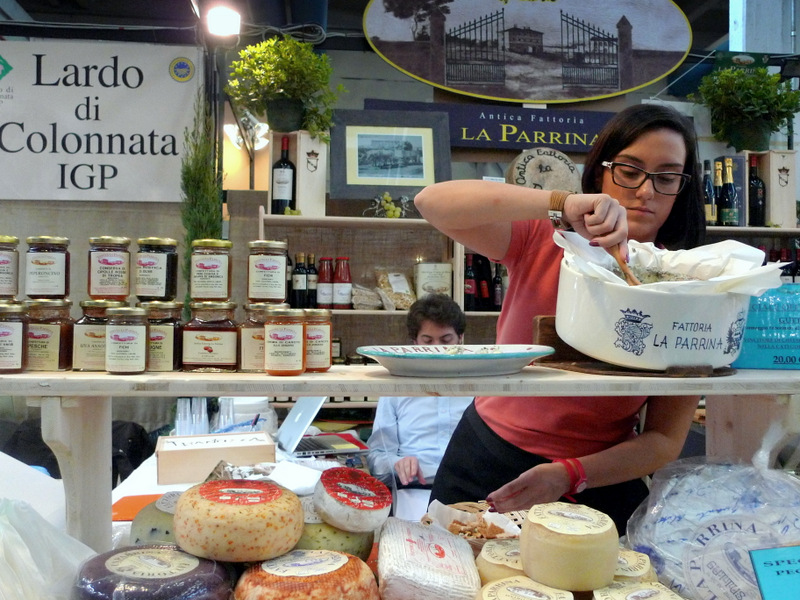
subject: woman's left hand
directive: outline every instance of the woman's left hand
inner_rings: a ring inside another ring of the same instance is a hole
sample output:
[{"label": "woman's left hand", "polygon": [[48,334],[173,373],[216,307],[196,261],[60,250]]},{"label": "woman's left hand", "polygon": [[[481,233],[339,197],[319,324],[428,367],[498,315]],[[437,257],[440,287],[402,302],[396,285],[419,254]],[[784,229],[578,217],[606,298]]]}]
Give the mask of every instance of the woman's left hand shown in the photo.
[{"label": "woman's left hand", "polygon": [[569,491],[571,483],[569,475],[563,465],[555,463],[543,463],[523,472],[520,476],[488,495],[487,500],[492,510],[498,512],[506,512],[520,510],[529,510],[533,505],[556,501]]}]

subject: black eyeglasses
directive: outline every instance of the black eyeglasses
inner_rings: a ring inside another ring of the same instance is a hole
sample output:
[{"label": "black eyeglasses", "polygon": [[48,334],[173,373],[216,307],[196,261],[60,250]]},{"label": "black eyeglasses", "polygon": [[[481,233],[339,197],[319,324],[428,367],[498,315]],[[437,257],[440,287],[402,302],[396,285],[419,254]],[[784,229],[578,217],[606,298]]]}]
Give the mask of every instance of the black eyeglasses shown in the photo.
[{"label": "black eyeglasses", "polygon": [[674,172],[650,172],[633,165],[627,163],[603,161],[601,165],[611,171],[613,181],[616,185],[629,189],[638,189],[648,179],[652,179],[654,191],[660,194],[673,196],[679,194],[686,184],[691,179],[691,175]]}]

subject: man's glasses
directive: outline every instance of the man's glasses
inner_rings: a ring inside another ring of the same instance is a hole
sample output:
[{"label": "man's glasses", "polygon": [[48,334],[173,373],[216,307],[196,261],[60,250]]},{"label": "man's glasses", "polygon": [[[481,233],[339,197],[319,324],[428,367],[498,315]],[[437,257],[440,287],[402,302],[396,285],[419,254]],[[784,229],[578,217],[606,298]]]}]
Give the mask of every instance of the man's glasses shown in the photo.
[{"label": "man's glasses", "polygon": [[602,161],[601,165],[611,171],[613,181],[616,185],[629,189],[638,189],[648,179],[652,179],[654,191],[660,194],[673,196],[679,194],[690,179],[692,175],[674,172],[650,172],[630,164],[618,162]]}]

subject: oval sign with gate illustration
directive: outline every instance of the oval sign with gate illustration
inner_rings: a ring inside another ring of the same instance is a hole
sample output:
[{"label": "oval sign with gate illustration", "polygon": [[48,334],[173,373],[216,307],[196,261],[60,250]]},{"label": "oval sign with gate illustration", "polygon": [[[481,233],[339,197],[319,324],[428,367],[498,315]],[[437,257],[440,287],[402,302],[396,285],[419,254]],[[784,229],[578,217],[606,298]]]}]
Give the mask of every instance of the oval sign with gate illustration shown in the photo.
[{"label": "oval sign with gate illustration", "polygon": [[691,47],[692,33],[687,17],[671,0],[617,0],[610,2],[578,0],[430,0],[426,2],[410,2],[406,0],[371,0],[365,11],[364,28],[369,44],[384,60],[411,77],[448,91],[481,98],[528,103],[554,103],[584,101],[620,95],[651,84],[672,72],[683,62]]}]

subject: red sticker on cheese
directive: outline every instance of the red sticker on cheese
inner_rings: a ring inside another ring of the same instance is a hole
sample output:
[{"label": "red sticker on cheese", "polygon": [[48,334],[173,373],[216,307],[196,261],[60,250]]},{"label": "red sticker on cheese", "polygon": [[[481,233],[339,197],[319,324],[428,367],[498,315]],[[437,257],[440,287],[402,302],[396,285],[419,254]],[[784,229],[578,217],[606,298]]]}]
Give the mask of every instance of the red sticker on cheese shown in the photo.
[{"label": "red sticker on cheese", "polygon": [[260,481],[242,480],[216,480],[203,483],[199,489],[200,496],[206,500],[232,505],[256,505],[274,501],[281,497],[283,493],[282,489],[274,483]]},{"label": "red sticker on cheese", "polygon": [[391,505],[392,501],[391,493],[387,486],[377,479],[358,469],[346,467],[336,467],[324,471],[320,480],[327,493],[341,503],[347,506],[368,510],[381,510]]}]

